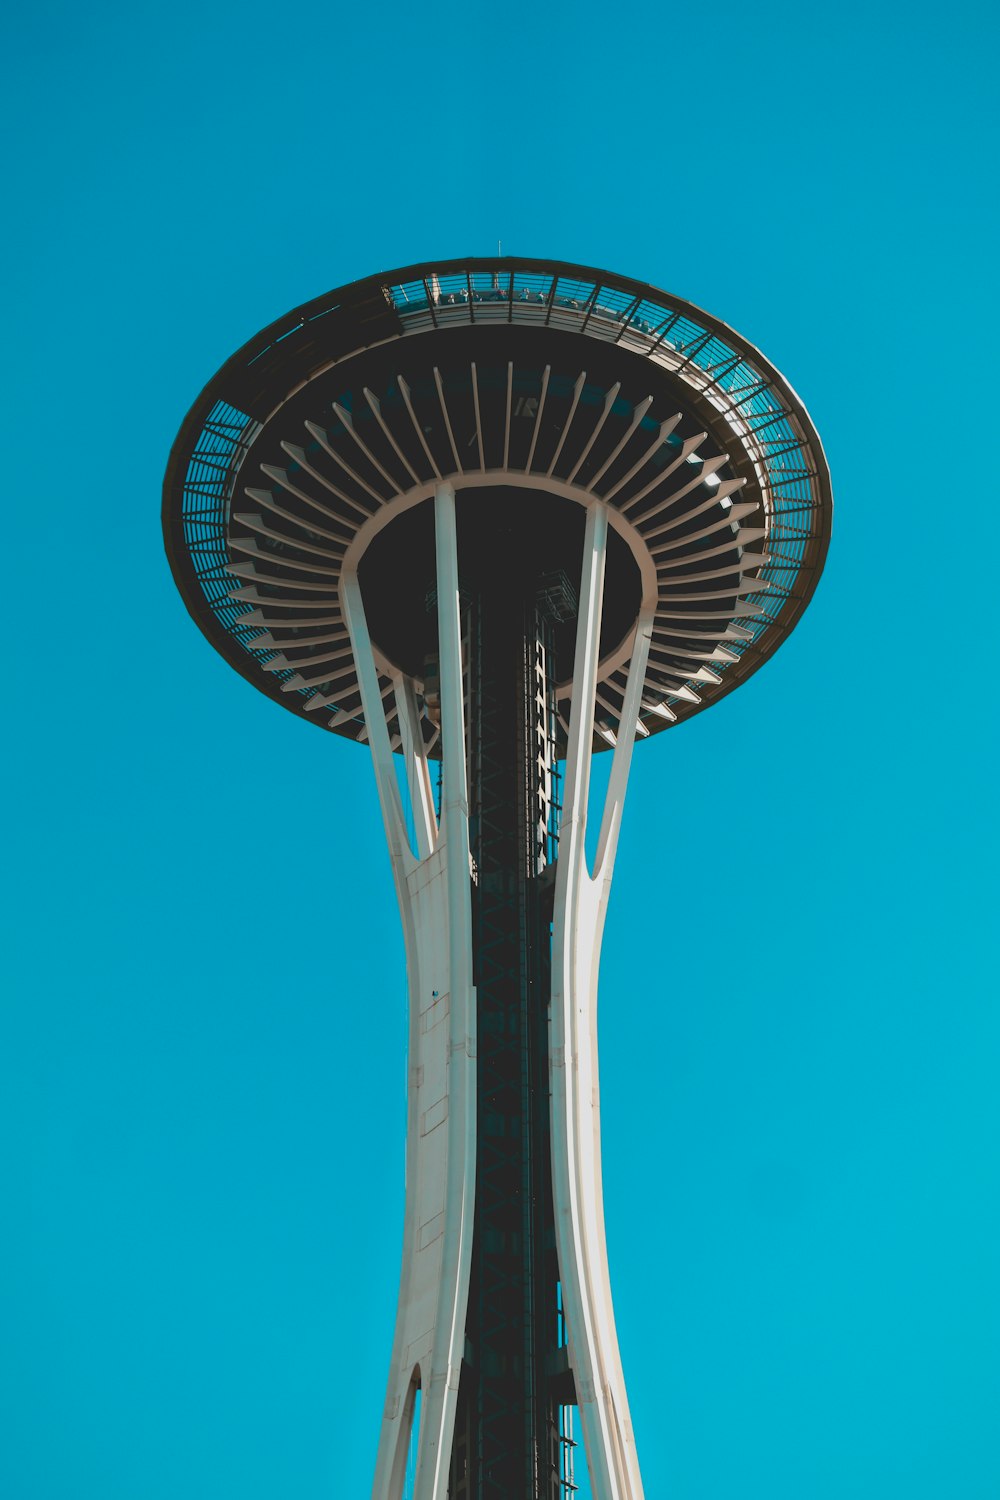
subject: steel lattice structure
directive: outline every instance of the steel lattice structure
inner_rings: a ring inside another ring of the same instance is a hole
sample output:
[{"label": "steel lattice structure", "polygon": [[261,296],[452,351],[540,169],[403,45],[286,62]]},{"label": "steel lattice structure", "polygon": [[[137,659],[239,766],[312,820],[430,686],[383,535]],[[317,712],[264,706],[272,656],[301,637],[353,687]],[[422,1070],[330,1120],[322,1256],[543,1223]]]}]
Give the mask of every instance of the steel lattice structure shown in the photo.
[{"label": "steel lattice structure", "polygon": [[[170,458],[163,503],[167,554],[190,612],[217,649],[260,690],[315,724],[370,745],[404,927],[410,997],[407,1188],[400,1298],[373,1500],[401,1500],[408,1451],[416,1451],[415,1500],[553,1500],[573,1489],[572,1409],[579,1409],[595,1500],[639,1500],[642,1492],[616,1338],[603,1233],[596,1036],[597,965],[633,744],[710,705],[760,667],[805,609],[824,563],[831,523],[830,475],[806,410],[776,370],[727,326],[649,286],[585,268],[545,261],[473,260],[417,266],[360,281],[300,308],[243,347],[211,381],[185,421]],[[585,853],[591,755],[614,748],[593,866]]]}]

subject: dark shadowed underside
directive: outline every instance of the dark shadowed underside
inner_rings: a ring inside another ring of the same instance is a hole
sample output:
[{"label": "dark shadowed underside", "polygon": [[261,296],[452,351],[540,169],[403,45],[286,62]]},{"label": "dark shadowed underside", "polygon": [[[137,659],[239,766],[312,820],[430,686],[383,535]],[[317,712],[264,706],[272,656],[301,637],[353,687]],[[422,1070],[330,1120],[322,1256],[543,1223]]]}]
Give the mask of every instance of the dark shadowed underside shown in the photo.
[{"label": "dark shadowed underside", "polygon": [[[640,736],[656,732],[716,701],[761,666],[805,609],[825,559],[831,516],[829,477],[820,445],[801,402],[759,354],[725,326],[672,297],[627,279],[549,261],[444,262],[368,278],[306,305],[260,334],[223,367],[190,411],[172,453],[163,496],[167,553],[189,610],[212,643],[256,687],[305,718],[353,738],[365,738],[364,719],[338,598],[339,568],[351,548],[356,553],[383,667],[401,666],[418,679],[433,669],[435,617],[427,602],[431,537],[425,501],[443,475],[458,491],[462,570],[470,579],[524,550],[569,600],[569,615],[555,626],[556,676],[565,683],[583,510],[595,496],[608,502],[615,528],[609,557],[595,749],[614,743],[622,704],[629,637],[644,583],[656,592],[656,624],[639,724]],[[559,734],[568,720],[568,693],[559,699]]]}]

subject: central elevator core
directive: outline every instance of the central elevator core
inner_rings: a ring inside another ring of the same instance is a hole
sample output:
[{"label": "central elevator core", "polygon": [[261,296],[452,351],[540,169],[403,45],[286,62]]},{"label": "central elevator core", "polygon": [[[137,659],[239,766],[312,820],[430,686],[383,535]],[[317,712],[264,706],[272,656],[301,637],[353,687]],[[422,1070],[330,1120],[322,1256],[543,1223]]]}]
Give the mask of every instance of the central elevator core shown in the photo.
[{"label": "central elevator core", "polygon": [[[515,593],[547,588],[562,575],[569,581],[574,600],[570,614],[556,610],[552,622],[553,680],[564,683],[572,677],[576,621],[575,597],[581,573],[585,519],[584,506],[571,499],[519,485],[478,485],[456,491],[456,510],[460,585],[466,606],[480,593],[507,592],[513,607]],[[399,513],[374,535],[359,562],[359,573],[372,640],[386,658],[407,675],[423,681],[427,662],[437,655],[437,623],[433,603],[435,552],[433,499],[424,500]],[[602,658],[630,634],[639,612],[643,583],[629,544],[612,528],[608,538],[605,599],[600,650]]]},{"label": "central elevator core", "polygon": [[514,1495],[549,1500],[562,1493],[557,1411],[550,1388],[558,1343],[556,1262],[549,1157],[548,1026],[552,836],[557,795],[553,665],[555,627],[576,610],[564,573],[539,574],[537,562],[520,551],[514,534],[494,536],[492,562],[472,584],[468,609],[470,840],[475,865],[473,896],[474,978],[477,994],[477,1188],[467,1335],[467,1369],[463,1370],[451,1481],[452,1500]]},{"label": "central elevator core", "polygon": [[[474,980],[477,998],[477,1176],[470,1290],[449,1482],[449,1500],[565,1500],[572,1491],[573,1447],[568,1412],[576,1397],[566,1355],[555,1239],[550,1157],[549,1011],[551,991],[551,919],[559,806],[559,762],[566,731],[557,718],[556,684],[572,675],[585,515],[575,501],[512,487],[474,489],[458,495],[457,520],[469,796]],[[359,566],[372,637],[387,658],[423,682],[428,731],[438,714],[433,508],[427,501],[398,516],[373,541]],[[617,536],[607,558],[614,604],[603,624],[602,646],[607,651],[631,628],[639,605],[640,575],[627,546]]]}]

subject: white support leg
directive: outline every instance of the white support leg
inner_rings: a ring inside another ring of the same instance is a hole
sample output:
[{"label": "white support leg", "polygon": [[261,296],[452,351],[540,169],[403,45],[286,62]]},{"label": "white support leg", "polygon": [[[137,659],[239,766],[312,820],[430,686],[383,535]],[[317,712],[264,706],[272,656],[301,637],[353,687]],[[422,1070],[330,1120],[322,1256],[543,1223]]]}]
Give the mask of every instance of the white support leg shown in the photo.
[{"label": "white support leg", "polygon": [[435,518],[443,789],[440,843],[445,866],[450,1016],[447,1025],[449,1059],[446,1096],[450,1183],[445,1199],[441,1249],[443,1290],[437,1306],[432,1357],[424,1392],[414,1500],[447,1500],[448,1477],[464,1343],[472,1249],[476,1164],[476,996],[472,981],[472,926],[468,792],[455,502],[452,486],[441,483],[435,494]]},{"label": "white support leg", "polygon": [[406,1204],[399,1304],[372,1496],[374,1500],[401,1500],[416,1389],[422,1390],[414,1500],[446,1500],[468,1296],[474,1208],[476,1133],[475,994],[472,985],[471,900],[467,791],[454,494],[442,484],[436,499],[439,634],[444,798],[441,827],[437,828],[411,684],[393,679],[416,828],[416,855],[409,845],[375,663],[357,576],[345,570],[340,591],[353,649],[405,936],[410,1014]]},{"label": "white support leg", "polygon": [[615,1330],[604,1235],[596,1024],[597,984],[601,941],[652,627],[652,618],[641,617],[637,625],[625,698],[599,836],[595,875],[588,872],[585,847],[608,522],[606,507],[598,501],[589,511],[586,528],[553,922],[553,965],[550,1047],[552,1090],[552,1165],[556,1236],[571,1366],[574,1373],[594,1500],[644,1500]]},{"label": "white support leg", "polygon": [[426,749],[421,732],[413,680],[395,671],[392,678],[405,772],[414,822],[416,854],[419,859],[424,859],[432,853],[438,837],[438,828]]}]

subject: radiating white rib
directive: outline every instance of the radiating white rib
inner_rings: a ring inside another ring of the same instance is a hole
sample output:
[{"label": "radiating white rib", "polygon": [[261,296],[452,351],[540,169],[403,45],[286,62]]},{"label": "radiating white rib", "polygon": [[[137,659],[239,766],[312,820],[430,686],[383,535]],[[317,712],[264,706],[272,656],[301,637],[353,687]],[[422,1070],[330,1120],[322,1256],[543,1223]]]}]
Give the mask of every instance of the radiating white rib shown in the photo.
[{"label": "radiating white rib", "polygon": [[[336,591],[324,598],[268,598],[267,603],[279,604],[287,609],[330,609],[331,604],[337,604]],[[261,602],[261,596],[251,582],[246,588],[233,589],[225,597],[241,604],[255,604]]]},{"label": "radiating white rib", "polygon": [[[302,641],[295,639],[285,643],[275,642],[273,646],[266,648],[280,653],[290,668],[297,669],[311,668],[314,664],[338,659],[346,654],[347,637],[341,632],[323,635]],[[314,655],[297,656],[296,653],[315,651],[318,646],[324,644],[329,647],[329,651],[321,655]]]},{"label": "radiating white rib", "polygon": [[[278,650],[284,652],[320,645],[330,644],[349,639],[346,628],[335,631],[325,632],[319,635],[301,637],[295,636],[290,641],[276,642],[268,629],[251,643],[254,649]],[[309,621],[305,623],[313,624],[317,622]]]},{"label": "radiating white rib", "polygon": [[333,410],[362,453],[386,481],[393,493],[398,494],[402,493],[398,484],[372,452],[369,447],[358,433],[355,427],[352,415],[348,410],[338,403],[334,401]]},{"label": "radiating white rib", "polygon": [[678,715],[671,711],[668,705],[664,702],[660,703],[652,703],[648,705],[646,711],[664,719],[668,722],[673,723],[677,723]]},{"label": "radiating white rib", "polygon": [[616,722],[620,722],[622,711],[621,707],[617,707],[598,690],[595,693],[595,702],[605,709]]},{"label": "radiating white rib", "polygon": [[[349,524],[345,518],[340,517],[312,497],[289,478],[286,470],[263,462],[260,466],[262,473],[276,482],[282,489],[295,496],[327,518],[343,520],[345,524]],[[367,520],[367,513],[328,483],[324,486],[346,503],[350,504]]]},{"label": "radiating white rib", "polygon": [[530,472],[533,458],[541,425],[551,371],[551,367],[546,365],[543,372],[540,397],[536,413],[532,435],[524,471]]},{"label": "radiating white rib", "polygon": [[[758,581],[748,579],[742,579],[737,590],[699,591],[692,594],[675,593],[671,590],[666,597],[668,603],[687,602],[699,603],[713,599],[728,599],[733,597],[735,593],[741,593],[746,590],[755,591],[763,591],[754,587]],[[765,589],[769,589],[771,585],[766,581],[761,581]]]},{"label": "radiating white rib", "polygon": [[[379,506],[387,504],[386,497],[365,480],[346,460],[332,444],[325,430],[317,424],[307,420],[304,423],[305,428],[328,456],[362,489],[374,499]],[[281,445],[285,451],[291,453],[291,445],[283,442]]]},{"label": "radiating white rib", "polygon": [[[321,617],[293,615],[287,618],[266,615],[263,609],[256,609],[245,615],[239,616],[235,622],[236,626],[264,626],[270,629],[324,626],[343,623],[343,617],[339,613]],[[295,601],[281,607],[298,609],[304,601]],[[334,601],[324,599],[322,607],[329,608]],[[266,600],[265,603],[281,605],[281,600]]]},{"label": "radiating white rib", "polygon": [[[716,496],[710,497],[689,509],[673,519],[660,525],[647,533],[642,530],[642,520],[638,524],[638,528],[648,546],[657,538],[675,531],[700,515],[713,510],[717,504]],[[729,509],[729,521],[740,519],[731,513],[740,508],[734,505]],[[681,542],[687,542],[687,536],[680,538]],[[754,505],[750,508],[758,508]]]},{"label": "radiating white rib", "polygon": [[[343,682],[351,678],[355,671],[355,666],[353,660],[348,665],[335,671],[325,670],[317,675],[306,677],[299,673],[284,683],[281,688],[282,692],[287,692],[298,689],[310,688],[333,682]],[[322,706],[310,700],[306,705],[307,710],[317,706]],[[338,696],[343,696],[342,688]]]},{"label": "radiating white rib", "polygon": [[679,656],[695,659],[694,654],[683,648],[671,643],[690,640],[706,645],[715,644],[726,637],[723,631],[675,630],[657,625],[653,634],[654,642],[660,641],[664,648]]},{"label": "radiating white rib", "polygon": [[[737,533],[731,532],[729,539],[721,545],[706,549],[695,548],[685,552],[678,552],[676,543],[660,552],[652,552],[658,575],[673,569],[689,565],[694,562],[708,562],[714,558],[727,555],[741,548]],[[691,540],[685,536],[684,541]]]},{"label": "radiating white rib", "polygon": [[711,674],[699,678],[698,674],[707,670],[703,668],[696,668],[690,664],[693,658],[686,654],[669,649],[658,642],[652,641],[650,651],[650,666],[660,676],[676,676],[685,681],[699,680],[707,683],[718,680]]},{"label": "radiating white rib", "polygon": [[685,685],[675,686],[671,684],[660,683],[661,690],[670,698],[698,705],[703,700],[695,692]]},{"label": "radiating white rib", "polygon": [[586,372],[582,371],[574,384],[572,402],[551,462],[547,471],[547,475],[551,476],[554,470],[555,465],[561,453],[574,417],[586,379]]},{"label": "radiating white rib", "polygon": [[[328,722],[328,728],[337,729],[346,723],[357,719],[361,709],[360,700],[357,705],[349,708],[341,708]],[[360,699],[360,693],[348,695]]]},{"label": "radiating white rib", "polygon": [[277,584],[298,588],[314,587],[327,594],[326,598],[306,599],[260,596],[256,586],[252,584],[239,590],[230,592],[227,597],[237,602],[259,603],[276,606],[286,606],[297,609],[304,607],[328,608],[335,603],[339,591],[336,587],[316,584],[298,584],[286,579],[271,579],[259,574],[248,565],[228,568],[238,577],[250,578],[272,586]]},{"label": "radiating white rib", "polygon": [[622,514],[627,516],[636,505],[654,491],[680,467],[697,449],[707,436],[707,433],[703,432],[685,440],[674,460],[662,470],[646,485],[620,507]]},{"label": "radiating white rib", "polygon": [[760,502],[756,500],[733,503],[726,512],[729,520],[737,523],[760,508]]},{"label": "radiating white rib", "polygon": [[397,375],[397,384],[400,390],[413,427],[435,476],[441,478],[440,471],[428,445],[422,428],[417,419],[413,408],[409,386],[401,375]]},{"label": "radiating white rib", "polygon": [[621,383],[617,382],[606,395],[602,412],[582,452],[567,478],[567,483],[572,483],[576,475],[588,456],[607,419],[621,388]]},{"label": "radiating white rib", "polygon": [[[336,692],[322,694],[316,693],[306,701],[304,707],[307,712],[312,712],[319,708],[328,706],[344,696],[344,688]],[[354,665],[340,672],[321,678],[325,682],[343,682],[349,680],[357,680]],[[306,687],[314,684],[304,681],[297,684],[293,682],[282,684],[282,692],[290,691],[295,686]]]},{"label": "radiating white rib", "polygon": [[[657,577],[666,583],[688,584],[696,582],[709,581],[734,575],[742,576],[752,569],[762,565],[759,554],[746,554],[744,558],[735,560],[732,564],[676,577],[672,577],[661,569],[657,569]],[[684,565],[688,565],[697,559],[688,558],[684,560]],[[669,566],[674,567],[682,565],[675,561]]]},{"label": "radiating white rib", "polygon": [[[740,661],[735,651],[729,651],[723,646],[715,646],[714,651],[689,651],[682,646],[673,646],[669,648],[661,646],[661,652],[671,661],[683,661],[688,664],[692,661],[714,661],[720,666],[732,666],[733,661]],[[691,675],[689,666],[687,672]]]},{"label": "radiating white rib", "polygon": [[[361,504],[343,491],[310,464],[303,449],[295,445],[283,441],[280,446],[295,462],[319,484],[354,511],[366,521],[371,513]],[[261,464],[261,468],[264,473],[309,504],[310,498],[307,493],[294,485],[289,478],[286,471],[267,464]]]},{"label": "radiating white rib", "polygon": [[732,522],[727,514],[724,518],[675,540],[650,549],[651,555],[657,558],[724,531],[729,527],[733,540],[724,542],[721,547],[703,551],[699,555],[707,558],[727,549],[732,545],[741,547],[765,537],[768,532],[763,528],[740,528],[732,533]]},{"label": "radiating white rib", "polygon": [[[286,669],[295,671],[301,667],[318,665],[340,661],[352,654],[351,647],[341,650],[311,657],[305,662],[290,661],[284,653],[279,650],[276,656],[262,665],[264,672],[273,672]],[[310,685],[315,681],[328,681],[328,675],[326,674],[317,679],[303,679],[296,684],[300,687]]]},{"label": "radiating white rib", "polygon": [[[643,417],[653,401],[651,394],[635,406],[629,426],[604,463],[591,479],[588,487],[594,490],[602,477],[619,455],[641,423]],[[608,500],[606,495],[601,498]]]},{"label": "radiating white rib", "polygon": [[383,432],[397,456],[415,483],[420,483],[419,477],[406,456],[383,416],[378,398],[368,388],[364,388],[363,393]]},{"label": "radiating white rib", "polygon": [[[648,534],[645,529],[649,522],[699,487],[729,461],[728,455],[723,454],[704,461],[698,474],[694,476],[684,485],[659,501],[640,517],[636,523],[644,536]],[[713,490],[711,498],[714,503],[718,504],[722,485]]]},{"label": "radiating white rib", "polygon": [[[719,503],[730,494],[742,488],[746,482],[743,478],[723,482],[713,490],[705,501],[685,512],[683,516],[648,530],[645,525],[665,508],[661,506],[636,520],[636,524],[648,545],[654,539],[676,529],[679,525],[703,512],[711,512],[716,505],[724,510],[724,520],[731,523],[739,518],[732,513],[739,509],[741,514],[748,513],[736,505],[723,508]],[[670,503],[697,486],[700,481],[701,475],[699,479],[688,485],[684,491],[678,491],[671,499]],[[758,507],[759,502],[745,502],[753,509]]]},{"label": "radiating white rib", "polygon": [[[743,605],[743,601],[737,600],[733,609],[699,610],[681,613],[658,608],[656,612],[656,619],[682,623],[689,621],[694,624],[700,621],[715,620],[730,620],[743,617],[757,619],[762,613],[762,609]],[[725,639],[725,634],[723,630],[706,638],[717,639]],[[694,632],[681,632],[690,638],[694,638]],[[732,593],[720,596],[726,598],[732,598]],[[704,596],[706,600],[713,596]]]},{"label": "radiating white rib", "polygon": [[[735,651],[726,651],[718,645],[715,651],[700,651],[693,655],[684,655],[681,660],[688,661],[714,661],[715,666],[732,666],[733,661],[740,661]],[[691,673],[691,681],[708,682],[720,682],[724,679],[716,672],[711,672],[707,666],[700,666],[697,672]],[[701,676],[701,672],[706,672],[709,676]]]},{"label": "radiating white rib", "polygon": [[342,559],[344,548],[337,552],[300,540],[266,525],[262,516],[242,513],[235,515],[233,519],[255,533],[278,541],[290,547],[338,562]]},{"label": "radiating white rib", "polygon": [[679,630],[658,626],[654,630],[654,639],[662,639],[666,642],[693,640],[705,643],[716,643],[727,640],[739,644],[743,644],[753,639],[753,634],[745,632],[730,623],[723,631],[702,632],[697,630]]},{"label": "radiating white rib", "polygon": [[346,544],[352,539],[356,532],[350,521],[340,516],[314,501],[308,502],[314,510],[325,517],[334,520],[346,530],[343,536],[328,530],[310,519],[285,509],[276,502],[271,491],[247,486],[244,492],[246,497],[278,516],[301,528],[336,542],[342,541]]},{"label": "radiating white rib", "polygon": [[[331,568],[325,565],[306,562],[262,549],[253,538],[246,539],[235,537],[229,537],[229,548],[253,559],[278,566],[282,569],[281,575],[274,582],[286,583],[285,572],[289,568],[302,572],[333,578],[339,577],[339,568]],[[225,565],[232,571],[237,571],[230,565]]]},{"label": "radiating white rib", "polygon": [[480,466],[480,470],[484,472],[486,468],[483,441],[478,382],[476,364],[472,361],[471,366],[472,387],[474,406],[476,433]]},{"label": "radiating white rib", "polygon": [[434,367],[433,372],[441,410],[445,426],[455,463],[455,472],[460,473],[464,472],[462,464],[460,459],[444,392],[442,377],[438,368]]},{"label": "radiating white rib", "polygon": [[[274,578],[259,572],[250,563],[242,564],[225,564],[225,571],[237,579],[250,579],[255,584],[260,583],[265,585],[286,587],[306,591],[312,589],[321,594],[336,595],[339,591],[335,584],[322,584],[316,580],[304,581],[293,580],[285,576]],[[255,587],[253,594],[248,597],[256,603],[258,596]],[[229,597],[239,597],[245,594],[244,589]],[[316,601],[329,604],[330,599]]]},{"label": "radiating white rib", "polygon": [[619,493],[644,466],[679,423],[682,417],[680,412],[671,417],[666,419],[660,424],[657,436],[639,459],[623,477],[604,494],[605,501],[611,501],[615,495]]},{"label": "radiating white rib", "polygon": [[756,604],[749,600],[738,600],[732,614],[732,618],[745,618],[759,620],[762,616],[767,618],[766,605],[769,601],[763,598]]},{"label": "radiating white rib", "polygon": [[684,683],[693,679],[696,669],[693,665],[677,660],[677,653],[653,638],[650,643],[649,662],[650,675],[655,677],[660,683],[664,677],[675,677]]},{"label": "radiating white rib", "polygon": [[503,468],[507,469],[509,465],[509,451],[511,424],[512,391],[513,379],[513,362],[508,362],[507,371],[507,379],[505,425],[504,437]]}]

